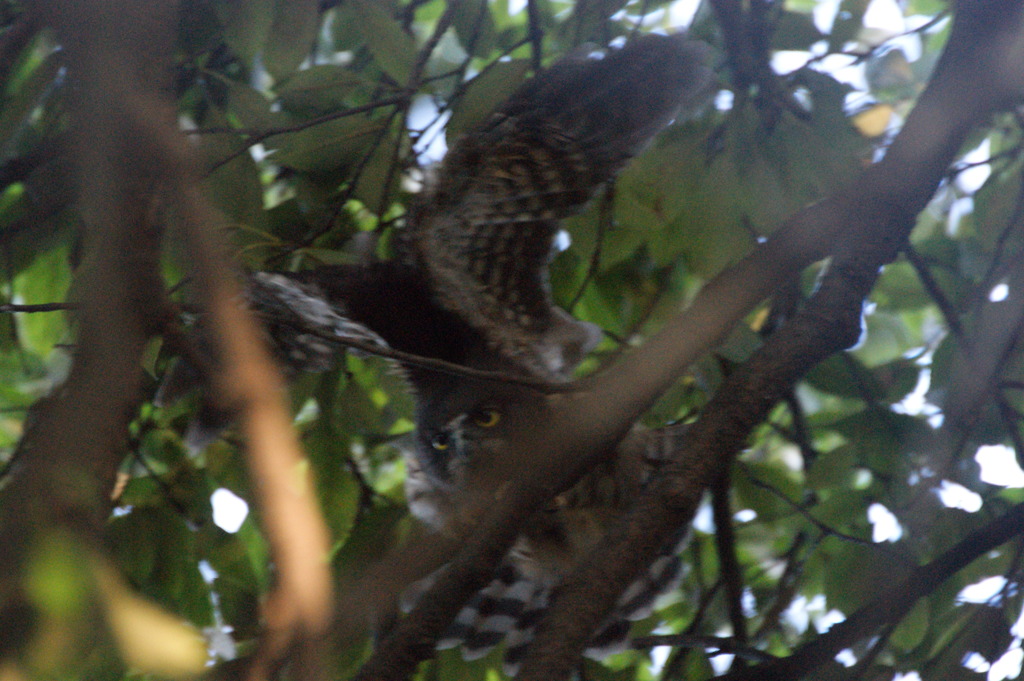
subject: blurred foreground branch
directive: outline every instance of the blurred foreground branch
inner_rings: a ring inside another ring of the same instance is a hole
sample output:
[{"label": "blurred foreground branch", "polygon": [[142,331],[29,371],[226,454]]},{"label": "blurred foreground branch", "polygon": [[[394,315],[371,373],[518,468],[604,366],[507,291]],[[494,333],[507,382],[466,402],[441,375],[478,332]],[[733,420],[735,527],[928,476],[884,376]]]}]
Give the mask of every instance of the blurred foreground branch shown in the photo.
[{"label": "blurred foreground branch", "polygon": [[[142,349],[147,337],[166,329],[172,316],[160,274],[160,226],[169,213],[180,220],[217,333],[226,373],[218,386],[225,396],[222,402],[238,409],[248,442],[249,467],[269,539],[277,583],[265,606],[266,642],[254,657],[249,678],[265,678],[292,655],[297,678],[324,678],[321,651],[331,611],[331,582],[327,566],[328,538],[285,404],[282,381],[250,317],[237,305],[239,291],[225,246],[217,241],[216,230],[222,222],[198,188],[200,172],[177,127],[174,107],[167,97],[177,4],[117,2],[36,2],[33,8],[37,24],[51,26],[66,52],[69,79],[74,82],[73,121],[80,185],[79,207],[85,224],[85,254],[80,274],[79,331],[70,377],[54,394],[33,408],[16,474],[1,498],[0,542],[5,546],[0,562],[4,575],[18,575],[39,536],[59,526],[85,542],[94,540],[107,517],[110,491],[125,449],[129,424],[142,400]],[[1,608],[18,607],[18,579],[7,579],[0,597]]]},{"label": "blurred foreground branch", "polygon": [[[161,232],[154,191],[163,180],[163,168],[149,139],[150,124],[175,124],[173,108],[150,95],[165,82],[175,16],[173,2],[151,8],[128,2],[66,4],[41,1],[30,6],[30,14],[8,38],[31,25],[51,27],[63,45],[67,69],[76,86],[71,96],[71,125],[77,179],[67,183],[80,189],[77,198],[82,220],[83,259],[78,274],[77,337],[71,370],[65,382],[51,395],[32,406],[10,480],[0,499],[0,570],[5,576],[0,592],[0,622],[25,622],[24,607],[34,610],[42,606],[29,587],[28,566],[54,547],[80,558],[83,549],[99,550],[98,536],[109,512],[109,497],[127,444],[128,426],[143,398],[141,357],[144,344],[157,329],[152,309],[164,297],[158,264]],[[67,645],[54,658],[73,655]]]}]

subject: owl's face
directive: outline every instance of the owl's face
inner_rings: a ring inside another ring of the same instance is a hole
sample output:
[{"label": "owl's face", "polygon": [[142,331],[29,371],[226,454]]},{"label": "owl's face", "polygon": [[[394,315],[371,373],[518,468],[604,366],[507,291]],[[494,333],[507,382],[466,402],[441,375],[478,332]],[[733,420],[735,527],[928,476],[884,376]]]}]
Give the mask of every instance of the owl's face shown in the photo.
[{"label": "owl's face", "polygon": [[416,453],[425,472],[435,484],[451,489],[461,487],[469,473],[502,461],[497,457],[513,456],[508,444],[511,429],[540,408],[543,397],[527,388],[494,382],[441,377],[428,391],[421,391],[417,411]]},{"label": "owl's face", "polygon": [[418,396],[416,418],[417,425],[414,447],[406,453],[408,471],[407,496],[413,514],[436,528],[444,527],[454,509],[461,507],[459,496],[468,489],[477,490],[481,487],[470,482],[482,480],[482,476],[503,476],[502,467],[521,459],[510,447],[512,431],[531,423],[544,407],[544,397],[534,390],[501,382],[475,380],[436,374],[426,381],[421,378],[417,381]]}]

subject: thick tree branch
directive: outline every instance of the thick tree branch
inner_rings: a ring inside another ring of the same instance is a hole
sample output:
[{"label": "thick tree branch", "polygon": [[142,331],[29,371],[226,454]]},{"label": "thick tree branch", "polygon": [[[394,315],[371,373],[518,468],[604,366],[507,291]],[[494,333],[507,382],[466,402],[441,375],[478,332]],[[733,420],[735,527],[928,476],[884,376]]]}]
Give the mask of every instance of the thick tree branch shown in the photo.
[{"label": "thick tree branch", "polygon": [[[794,265],[793,256],[807,252],[811,242],[792,240],[813,219],[818,232],[836,240],[833,266],[804,310],[769,340],[743,367],[725,381],[692,430],[679,460],[667,467],[637,508],[595,551],[602,560],[587,561],[568,581],[541,628],[520,675],[524,681],[566,678],[589,637],[620,592],[655,554],[659,546],[682,522],[690,521],[705,488],[728,466],[750,432],[804,372],[829,355],[855,342],[859,335],[861,302],[874,284],[880,266],[892,259],[913,227],[913,216],[922,210],[969,132],[998,108],[1020,100],[1023,91],[1021,75],[1007,73],[1005,64],[1021,64],[1024,51],[1020,6],[1010,1],[963,8],[935,76],[884,160],[866,171],[848,191],[800,214],[766,245],[766,250],[779,241],[795,247],[783,261]],[[682,358],[667,348],[669,332],[685,340],[678,323],[673,323],[619,367],[614,376],[625,382],[645,369],[634,366],[636,358],[647,356],[650,381],[656,383],[655,369],[674,364]],[[629,390],[613,379],[607,382],[621,395]],[[753,288],[770,277],[747,280]],[[829,215],[834,221],[816,222]]]},{"label": "thick tree branch", "polygon": [[247,671],[249,679],[266,679],[281,665],[292,661],[292,673],[299,679],[325,678],[324,654],[328,627],[331,621],[333,597],[327,561],[330,540],[317,503],[314,484],[291,425],[282,378],[264,343],[254,319],[238,305],[240,290],[226,244],[221,243],[217,227],[225,221],[210,206],[199,185],[204,172],[172,120],[153,125],[146,143],[159,152],[159,161],[166,170],[165,194],[168,212],[178,216],[196,273],[204,309],[210,310],[222,372],[215,376],[215,388],[221,392],[220,403],[234,405],[247,441],[247,462],[275,568],[276,586],[264,604],[265,636]]},{"label": "thick tree branch", "polygon": [[[520,678],[528,680],[565,678],[590,635],[610,609],[621,590],[655,557],[659,547],[678,526],[691,521],[705,489],[723,474],[749,434],[808,367],[854,342],[859,335],[860,303],[874,281],[876,266],[866,275],[858,268],[836,264],[806,309],[775,334],[746,363],[726,379],[697,422],[692,427],[679,459],[667,465],[627,520],[615,528],[594,552],[603,558],[587,562],[564,582],[562,593],[539,628],[534,646],[524,663]],[[893,256],[894,250],[884,244],[876,250],[879,262]],[[895,224],[879,215],[879,222],[894,228]]]}]

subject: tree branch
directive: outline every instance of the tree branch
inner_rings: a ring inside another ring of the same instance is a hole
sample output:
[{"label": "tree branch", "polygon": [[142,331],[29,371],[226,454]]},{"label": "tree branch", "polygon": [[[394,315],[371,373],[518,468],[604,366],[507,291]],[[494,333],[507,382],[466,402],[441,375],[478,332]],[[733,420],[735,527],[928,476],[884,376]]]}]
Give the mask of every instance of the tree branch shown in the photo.
[{"label": "tree branch", "polygon": [[742,606],[743,584],[742,570],[736,554],[736,541],[730,501],[731,477],[727,469],[711,487],[711,503],[715,527],[715,543],[719,559],[721,579],[723,583],[726,606],[735,641],[741,645],[746,644],[748,640],[746,622]]},{"label": "tree branch", "polygon": [[79,310],[79,306],[75,303],[43,303],[41,304],[0,304],[0,313],[31,313],[57,311]]},{"label": "tree branch", "polygon": [[[400,363],[451,375],[524,386],[545,394],[550,394],[570,392],[578,388],[571,383],[559,383],[527,376],[520,376],[504,372],[478,369],[439,359],[407,352],[369,341],[364,341],[354,338],[341,338],[336,334],[311,324],[303,325],[295,324],[304,333],[324,340],[332,344],[341,346],[367,354],[393,360]],[[0,312],[4,311],[0,305]]]},{"label": "tree branch", "polygon": [[[1023,91],[1021,75],[1007,76],[1005,64],[1020,64],[1024,44],[1020,28],[1021,8],[1009,1],[962,10],[935,76],[884,159],[861,175],[850,190],[800,213],[761,250],[770,253],[773,244],[787,249],[779,257],[782,274],[791,273],[817,240],[799,241],[793,237],[810,226],[836,240],[834,263],[806,307],[724,382],[690,432],[690,438],[677,461],[665,467],[633,514],[611,532],[593,554],[602,558],[588,561],[564,583],[560,596],[542,622],[530,653],[524,661],[520,678],[524,681],[566,678],[587,641],[617,597],[681,523],[691,520],[704,490],[729,465],[751,431],[804,372],[829,355],[855,342],[860,332],[861,302],[874,284],[879,268],[895,255],[968,133],[998,108],[1019,100]],[[671,323],[639,351],[623,361],[607,383],[618,395],[644,395],[642,390],[631,393],[628,383],[662,385],[658,370],[680,370],[685,354],[668,346],[670,342],[686,343],[682,322],[699,307],[703,294],[679,321]],[[780,274],[743,278],[751,290]],[[728,274],[709,285],[712,295],[718,287],[735,283]],[[1009,91],[998,79],[1008,77]]]}]

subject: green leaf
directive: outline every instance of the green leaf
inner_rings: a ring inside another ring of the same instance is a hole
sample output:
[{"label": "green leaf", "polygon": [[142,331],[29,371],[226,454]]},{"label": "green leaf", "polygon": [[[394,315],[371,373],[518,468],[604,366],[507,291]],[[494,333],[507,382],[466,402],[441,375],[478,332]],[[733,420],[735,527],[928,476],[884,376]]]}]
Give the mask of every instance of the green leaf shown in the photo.
[{"label": "green leaf", "polygon": [[511,60],[506,62],[498,62],[468,83],[466,93],[457,103],[446,129],[446,133],[450,144],[460,135],[480,125],[491,112],[511,95],[523,81],[529,69],[528,60]]},{"label": "green leaf", "polygon": [[267,141],[266,146],[273,153],[272,160],[285,167],[312,172],[325,172],[346,167],[355,162],[366,152],[374,137],[383,127],[383,123],[360,116],[352,116],[328,121],[296,132],[277,136]]},{"label": "green leaf", "polygon": [[[227,127],[233,117],[243,127],[262,131],[288,122],[286,118],[271,109],[272,103],[265,94],[247,85],[232,79],[223,77],[217,74],[206,74],[215,79],[227,91],[227,105],[224,112],[226,119],[220,121],[214,113],[207,120],[207,126],[212,127]],[[237,147],[238,143],[232,140],[226,144]]]},{"label": "green leaf", "polygon": [[888,475],[897,473],[910,465],[903,454],[926,441],[931,434],[928,425],[913,417],[896,413],[880,407],[871,407],[843,418],[832,425],[833,429],[846,437],[860,452],[862,463],[873,471]]},{"label": "green leaf", "polygon": [[822,453],[815,459],[807,473],[807,483],[812,489],[821,490],[834,487],[843,488],[850,488],[857,473],[858,459],[856,448],[849,445],[843,445]]},{"label": "green leaf", "polygon": [[871,371],[874,381],[881,391],[885,400],[891,403],[898,402],[908,395],[917,385],[923,369],[912,360],[900,359],[877,367]]},{"label": "green leaf", "polygon": [[247,66],[251,65],[262,50],[267,41],[274,20],[276,9],[276,0],[220,0],[217,6],[218,14],[224,27],[224,41],[235,55]]},{"label": "green leaf", "polygon": [[[266,217],[263,202],[263,189],[257,164],[248,152],[247,145],[233,136],[203,135],[200,142],[200,151],[206,160],[207,166],[213,168],[202,183],[213,202],[229,221],[230,226],[242,233],[250,235],[264,230]],[[210,120],[217,120],[216,115],[211,111]]]},{"label": "green leaf", "polygon": [[41,61],[27,60],[23,67],[27,74],[25,78],[4,94],[0,102],[0,139],[8,144],[23,134],[23,127],[29,124],[27,117],[38,107],[47,90],[53,87],[54,79],[64,64],[60,54],[56,52],[51,52]]},{"label": "green leaf", "polygon": [[91,581],[87,563],[83,563],[81,552],[83,548],[80,541],[67,531],[52,530],[38,535],[28,555],[28,564],[24,574],[24,582],[21,587],[33,605],[48,616],[62,618],[73,617],[82,613],[88,605],[90,599]]},{"label": "green leaf", "polygon": [[853,613],[867,602],[880,588],[897,583],[905,576],[906,569],[890,559],[885,561],[877,550],[865,545],[852,543],[831,537],[824,540],[821,560],[825,561],[824,570],[824,591],[829,607],[837,609],[844,613]]},{"label": "green leaf", "polygon": [[[833,488],[822,494],[817,503],[812,507],[812,513],[815,518],[826,526],[848,534],[868,540],[871,536],[871,530],[866,515],[869,503],[864,493],[851,487]],[[849,452],[841,458],[849,460]]]},{"label": "green leaf", "polygon": [[783,10],[778,14],[772,39],[772,47],[776,50],[808,50],[810,46],[824,38],[823,34],[816,27],[813,16],[809,13],[796,12]]},{"label": "green leaf", "polygon": [[736,496],[736,505],[741,508],[749,508],[755,511],[760,519],[768,521],[792,515],[794,511],[792,504],[786,503],[785,498],[796,504],[800,502],[801,486],[791,473],[777,464],[761,463],[746,464],[750,475],[739,474],[735,475],[733,489]]},{"label": "green leaf", "polygon": [[744,191],[731,158],[724,153],[709,159],[707,153],[707,136],[713,131],[705,124],[674,127],[661,136],[650,149],[633,161],[620,175],[615,186],[614,220],[617,229],[634,231],[618,235],[607,258],[602,257],[602,266],[610,267],[631,254],[637,244],[655,237],[658,262],[667,263],[682,256],[693,273],[709,277],[727,264],[737,259],[751,247],[754,240],[738,207]]},{"label": "green leaf", "polygon": [[393,160],[396,154],[395,145],[400,144],[405,140],[396,141],[395,136],[389,134],[378,144],[363,167],[353,190],[353,197],[362,202],[370,211],[377,212],[379,206],[384,213],[390,204],[400,180],[393,166]]},{"label": "green leaf", "polygon": [[917,15],[933,16],[948,9],[948,3],[944,0],[909,0],[903,10],[908,16]]},{"label": "green leaf", "polygon": [[380,67],[397,85],[404,85],[409,82],[417,56],[417,52],[414,38],[403,30],[395,18],[384,8],[383,4],[369,0],[349,0],[346,4],[352,18],[358,25],[367,47]]},{"label": "green leaf", "polygon": [[491,10],[491,3],[486,0],[470,0],[466,2],[460,2],[456,7],[453,26],[461,44],[473,55],[482,57],[491,53],[496,48],[496,32],[494,20]]},{"label": "green leaf", "polygon": [[841,52],[846,43],[855,39],[862,28],[863,19],[871,0],[843,0],[840,4],[829,38],[828,52]]},{"label": "green leaf", "polygon": [[407,510],[403,506],[381,503],[366,509],[341,549],[335,553],[334,563],[342,569],[358,570],[383,558],[396,548],[400,537],[409,530],[410,521]]},{"label": "green leaf", "polygon": [[202,672],[208,657],[206,642],[199,632],[175,616],[133,593],[121,580],[119,575],[106,563],[98,565],[94,572],[107,622],[116,641],[121,655],[132,668],[166,678],[192,679]]},{"label": "green leaf", "polygon": [[[201,533],[203,556],[217,573],[213,586],[218,598],[218,608],[226,625],[233,628],[233,636],[238,640],[254,637],[260,632],[260,597],[266,587],[266,581],[259,576],[266,571],[266,563],[262,564],[259,571],[254,571],[247,545],[248,539],[242,532],[232,535],[225,532],[210,522]],[[251,532],[251,527],[245,530],[247,535]],[[247,519],[242,528],[250,523]]]},{"label": "green leaf", "polygon": [[359,74],[346,67],[334,65],[315,65],[297,72],[275,88],[282,107],[290,112],[302,115],[317,116],[336,111],[348,105],[348,99],[354,92],[370,88],[372,83]]},{"label": "green leaf", "polygon": [[903,357],[908,351],[923,346],[923,339],[915,336],[912,329],[908,327],[904,318],[893,312],[881,309],[876,309],[863,317],[868,329],[860,344],[851,351],[861,362],[870,367],[893,361]]},{"label": "green leaf", "polygon": [[911,651],[922,643],[929,632],[930,620],[930,606],[928,598],[922,598],[899,623],[890,636],[890,644],[903,651]]},{"label": "green leaf", "polygon": [[[60,247],[40,254],[31,265],[22,271],[14,281],[14,291],[27,304],[63,302],[67,297],[71,280],[67,248]],[[45,359],[64,338],[67,328],[64,311],[22,313],[17,316],[18,328],[25,347]]]},{"label": "green leaf", "polygon": [[107,531],[112,548],[121,568],[136,587],[169,610],[183,615],[198,626],[212,623],[212,608],[209,597],[209,589],[199,573],[195,534],[189,529],[180,515],[164,508],[142,508],[133,510],[126,515],[113,518],[108,524]]},{"label": "green leaf", "polygon": [[279,80],[294,72],[309,54],[317,35],[319,27],[319,0],[276,0],[272,23],[263,52],[263,64],[274,78]]},{"label": "green leaf", "polygon": [[[1004,242],[1008,230],[1015,227],[1016,213],[1018,206],[1022,184],[1022,165],[1016,162],[1010,169],[992,174],[976,194],[976,201],[974,215],[979,237],[987,252],[992,252],[997,248],[1009,248]],[[1020,242],[1019,229],[1014,229],[1011,235],[1016,236],[1015,241]]]},{"label": "green leaf", "polygon": [[805,382],[818,390],[843,397],[863,399],[869,397],[880,397],[879,393],[870,382],[866,382],[861,378],[862,374],[866,370],[852,355],[835,354],[813,368],[805,377]]},{"label": "green leaf", "polygon": [[871,296],[874,300],[888,308],[897,311],[918,309],[932,303],[931,298],[924,292],[919,278],[912,265],[904,260],[886,265]]}]

